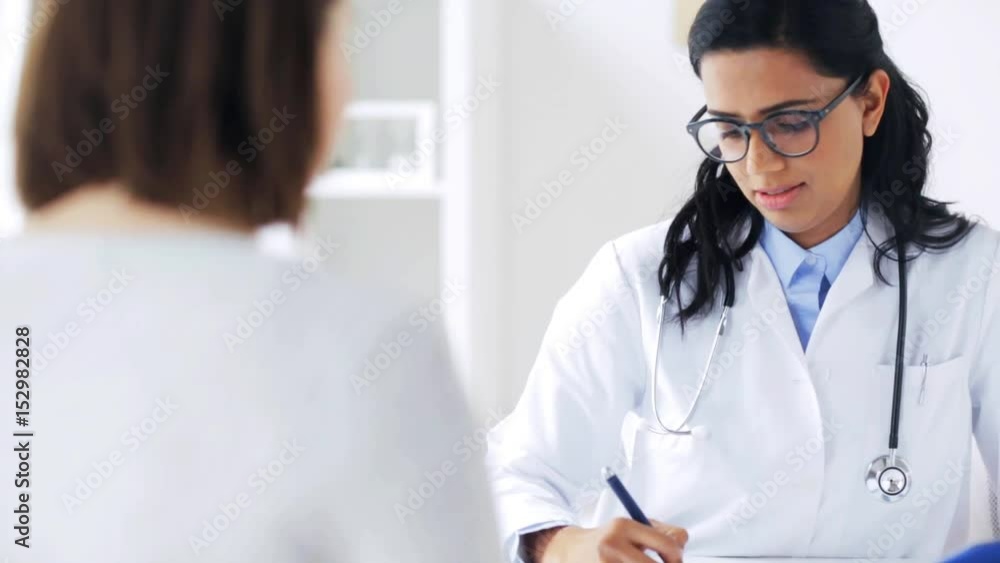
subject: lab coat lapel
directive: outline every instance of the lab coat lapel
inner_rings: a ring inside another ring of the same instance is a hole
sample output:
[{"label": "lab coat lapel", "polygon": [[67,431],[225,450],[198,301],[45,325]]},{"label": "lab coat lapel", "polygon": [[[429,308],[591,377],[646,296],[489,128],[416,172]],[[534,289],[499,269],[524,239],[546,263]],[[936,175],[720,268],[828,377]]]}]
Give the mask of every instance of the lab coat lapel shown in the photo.
[{"label": "lab coat lapel", "polygon": [[[845,308],[856,298],[875,284],[876,279],[873,267],[876,247],[889,237],[889,231],[880,215],[869,214],[867,233],[863,233],[848,258],[844,267],[831,286],[816,323],[813,334],[821,330],[828,320],[840,310]],[[893,282],[897,277],[894,267],[885,267],[883,273],[887,280]]]},{"label": "lab coat lapel", "polygon": [[771,330],[775,332],[788,348],[791,355],[800,364],[805,368],[805,356],[779,279],[766,253],[758,243],[751,252],[751,262],[748,275],[747,290],[756,316],[764,319],[774,316],[776,320],[771,325]]}]

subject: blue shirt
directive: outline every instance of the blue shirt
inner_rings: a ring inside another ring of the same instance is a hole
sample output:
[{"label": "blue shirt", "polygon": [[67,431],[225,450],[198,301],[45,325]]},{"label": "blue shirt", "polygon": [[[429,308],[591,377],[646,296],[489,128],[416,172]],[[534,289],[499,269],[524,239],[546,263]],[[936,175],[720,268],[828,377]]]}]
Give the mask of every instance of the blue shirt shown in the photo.
[{"label": "blue shirt", "polygon": [[806,348],[819,313],[830,287],[843,268],[851,252],[859,240],[863,230],[860,213],[856,213],[850,222],[831,238],[808,250],[802,248],[778,228],[766,221],[760,244],[768,256],[780,280],[802,347]]},{"label": "blue shirt", "polygon": [[948,563],[995,563],[1000,561],[1000,542],[995,543],[986,544],[975,547],[949,560]]}]

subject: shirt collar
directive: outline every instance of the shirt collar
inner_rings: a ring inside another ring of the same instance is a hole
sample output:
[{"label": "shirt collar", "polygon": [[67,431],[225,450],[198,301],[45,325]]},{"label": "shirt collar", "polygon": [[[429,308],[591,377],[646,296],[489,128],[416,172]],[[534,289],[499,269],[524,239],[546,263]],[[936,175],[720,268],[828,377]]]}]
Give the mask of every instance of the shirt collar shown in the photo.
[{"label": "shirt collar", "polygon": [[790,286],[794,275],[804,260],[811,255],[820,256],[826,261],[825,275],[830,283],[839,275],[852,251],[860,238],[864,228],[861,218],[860,212],[856,212],[850,222],[831,238],[808,250],[802,248],[779,229],[766,220],[764,231],[761,238],[761,245],[771,261],[782,284],[786,288]]}]

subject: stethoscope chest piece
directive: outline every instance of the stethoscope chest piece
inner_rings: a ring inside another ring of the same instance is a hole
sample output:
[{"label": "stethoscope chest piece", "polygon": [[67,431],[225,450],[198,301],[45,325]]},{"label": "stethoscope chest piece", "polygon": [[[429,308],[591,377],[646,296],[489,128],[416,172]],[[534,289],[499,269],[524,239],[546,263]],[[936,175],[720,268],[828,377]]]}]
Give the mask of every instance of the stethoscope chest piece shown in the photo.
[{"label": "stethoscope chest piece", "polygon": [[866,478],[867,489],[887,502],[897,502],[907,495],[911,487],[911,473],[908,464],[900,457],[896,455],[883,455],[875,459],[869,466]]}]

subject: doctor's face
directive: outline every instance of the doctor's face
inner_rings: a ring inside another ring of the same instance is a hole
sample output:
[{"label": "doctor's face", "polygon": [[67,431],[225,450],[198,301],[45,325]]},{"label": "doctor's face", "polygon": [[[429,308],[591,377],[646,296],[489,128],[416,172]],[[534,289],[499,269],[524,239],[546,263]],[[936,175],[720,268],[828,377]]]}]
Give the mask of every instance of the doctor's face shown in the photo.
[{"label": "doctor's face", "polygon": [[[839,104],[819,125],[819,143],[811,153],[801,157],[787,157],[777,153],[764,142],[758,130],[752,132],[746,157],[726,166],[743,194],[767,220],[786,233],[801,246],[809,248],[829,238],[849,222],[858,206],[861,182],[860,172],[864,135],[874,133],[881,111],[872,112],[863,95],[867,85],[861,84],[852,95]],[[708,54],[702,61],[702,78],[709,113],[704,118],[727,117],[744,122],[759,122],[778,110],[820,110],[847,89],[851,80],[820,75],[806,57],[792,50],[761,48],[743,51],[722,51]]]}]

